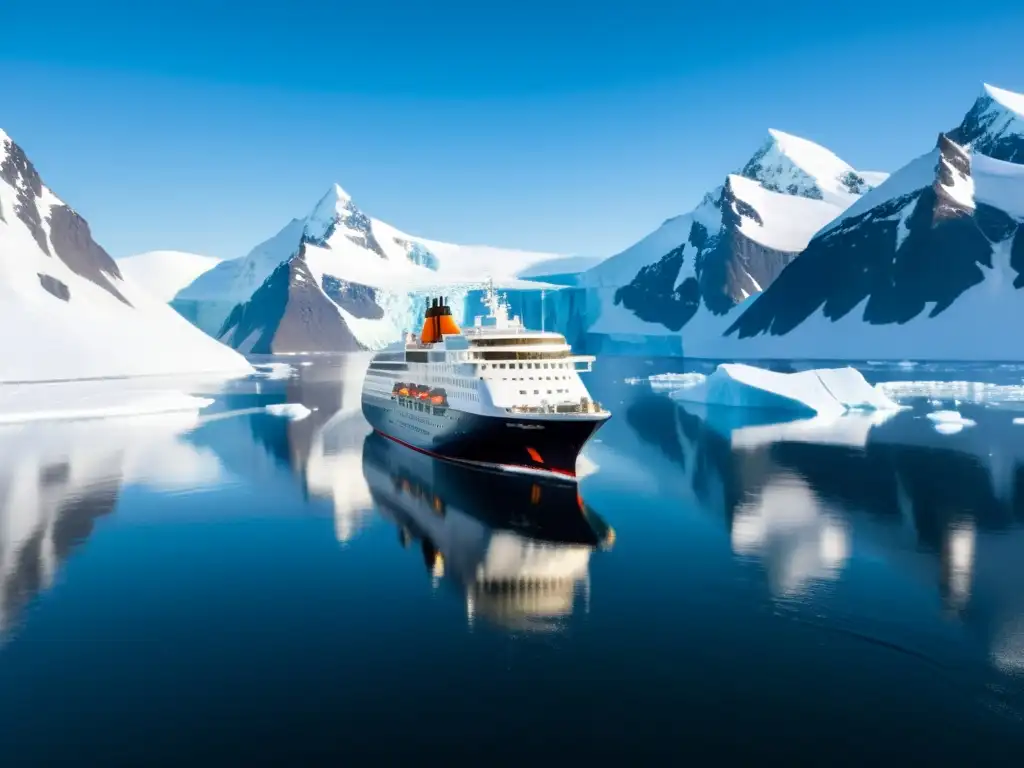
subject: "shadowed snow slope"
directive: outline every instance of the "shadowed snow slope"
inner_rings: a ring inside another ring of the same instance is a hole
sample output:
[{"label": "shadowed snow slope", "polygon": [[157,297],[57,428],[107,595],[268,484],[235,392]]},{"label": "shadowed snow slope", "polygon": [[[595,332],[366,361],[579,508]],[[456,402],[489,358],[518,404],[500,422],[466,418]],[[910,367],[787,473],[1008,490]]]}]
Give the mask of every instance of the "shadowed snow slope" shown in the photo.
[{"label": "shadowed snow slope", "polygon": [[242,356],[198,331],[170,308],[124,277],[117,263],[92,239],[87,222],[46,187],[21,148],[0,130],[0,350],[0,382],[84,378],[209,371],[242,374],[252,371]]},{"label": "shadowed snow slope", "polygon": [[907,164],[821,231],[767,291],[750,304],[728,330],[729,337],[684,339],[684,347],[695,356],[724,356],[754,358],[1024,360],[1024,335],[1008,331],[1024,324],[1024,129],[1021,112],[1024,97],[988,86],[956,130],[940,135],[935,149]]}]

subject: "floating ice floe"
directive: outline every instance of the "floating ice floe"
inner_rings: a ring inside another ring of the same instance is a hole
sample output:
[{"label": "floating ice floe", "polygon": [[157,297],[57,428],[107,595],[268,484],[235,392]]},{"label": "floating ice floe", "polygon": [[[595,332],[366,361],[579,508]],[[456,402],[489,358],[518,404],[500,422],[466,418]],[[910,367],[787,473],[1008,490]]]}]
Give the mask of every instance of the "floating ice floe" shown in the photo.
[{"label": "floating ice floe", "polygon": [[213,399],[193,396],[177,391],[156,391],[136,390],[108,382],[62,382],[57,384],[8,385],[0,388],[0,424],[13,424],[40,421],[72,420],[123,417],[182,412],[196,412],[214,403]]},{"label": "floating ice floe", "polygon": [[925,397],[933,404],[949,401],[958,401],[979,404],[999,404],[1017,402],[1024,402],[1024,385],[1000,385],[981,382],[961,381],[890,381],[877,384],[877,388],[893,399],[898,400],[908,398]]},{"label": "floating ice floe", "polygon": [[292,366],[288,363],[269,363],[267,364],[257,364],[253,366],[256,370],[255,377],[265,379],[287,379],[291,377],[293,372]]},{"label": "floating ice floe", "polygon": [[866,381],[861,373],[854,368],[817,369],[792,373],[779,373],[743,364],[722,364],[704,381],[675,390],[671,395],[675,400],[723,406],[770,409],[782,409],[828,416],[837,416],[852,410],[895,410],[901,407]]},{"label": "floating ice floe", "polygon": [[963,430],[966,427],[973,426],[977,423],[970,419],[963,417],[958,411],[950,410],[941,410],[927,414],[927,418],[934,422],[936,431],[942,434],[955,434]]},{"label": "floating ice floe", "polygon": [[657,374],[646,377],[635,377],[625,379],[626,383],[634,385],[648,383],[654,391],[671,391],[692,386],[703,383],[707,377],[704,373],[689,372],[687,373],[671,373]]},{"label": "floating ice floe", "polygon": [[311,410],[305,406],[299,403],[282,403],[269,405],[265,407],[266,412],[272,415],[287,418],[294,421],[303,419],[310,415]]}]

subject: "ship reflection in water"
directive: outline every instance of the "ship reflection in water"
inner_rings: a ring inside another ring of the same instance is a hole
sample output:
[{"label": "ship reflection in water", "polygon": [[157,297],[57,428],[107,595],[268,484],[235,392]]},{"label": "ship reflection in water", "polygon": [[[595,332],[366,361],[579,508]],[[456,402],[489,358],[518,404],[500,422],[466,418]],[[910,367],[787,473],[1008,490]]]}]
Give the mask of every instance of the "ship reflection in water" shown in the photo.
[{"label": "ship reflection in water", "polygon": [[551,631],[561,629],[579,602],[587,603],[589,591],[589,560],[594,549],[611,547],[615,532],[582,502],[573,483],[484,470],[435,459],[373,433],[366,438],[363,448],[363,470],[372,497],[380,513],[397,525],[402,546],[408,547],[417,541],[435,586],[445,581],[465,595],[468,622],[472,624],[477,616],[512,631]]}]

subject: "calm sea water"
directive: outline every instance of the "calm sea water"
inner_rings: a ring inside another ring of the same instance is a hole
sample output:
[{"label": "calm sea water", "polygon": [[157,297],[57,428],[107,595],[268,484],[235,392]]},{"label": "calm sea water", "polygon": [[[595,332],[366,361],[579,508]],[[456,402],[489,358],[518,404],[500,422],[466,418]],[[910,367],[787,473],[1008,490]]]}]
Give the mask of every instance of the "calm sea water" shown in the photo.
[{"label": "calm sea water", "polygon": [[[646,376],[685,368],[682,361],[601,359],[587,386],[615,414],[584,452],[579,489],[442,464],[372,435],[358,410],[364,357],[296,366],[293,377],[238,382],[223,390],[191,384],[217,401],[199,414],[0,427],[0,759],[6,765],[344,764],[427,756],[454,763],[547,764],[573,758],[656,763],[781,758],[799,764],[1017,765],[1024,745],[1024,448],[1022,367],[863,365],[871,380],[967,380],[998,384],[901,387],[908,409],[888,418],[795,421],[787,414],[705,410],[677,405]],[[953,407],[976,423],[955,434],[939,434],[924,412]],[[261,409],[288,400],[317,409],[306,419],[291,422]]]}]

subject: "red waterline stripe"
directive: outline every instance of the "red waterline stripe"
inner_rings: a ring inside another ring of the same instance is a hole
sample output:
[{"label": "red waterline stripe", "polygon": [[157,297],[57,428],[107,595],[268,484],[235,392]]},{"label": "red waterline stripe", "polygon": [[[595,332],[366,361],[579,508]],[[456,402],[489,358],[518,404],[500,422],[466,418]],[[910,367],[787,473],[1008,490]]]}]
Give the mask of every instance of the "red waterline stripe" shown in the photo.
[{"label": "red waterline stripe", "polygon": [[384,437],[413,450],[435,458],[471,466],[476,465],[485,465],[499,468],[504,467],[516,468],[529,470],[533,472],[548,473],[560,475],[575,479],[576,475],[574,471],[545,467],[539,468],[526,465],[508,464],[496,464],[488,462],[476,462],[448,457],[410,444],[380,430],[374,429],[377,433]]}]

